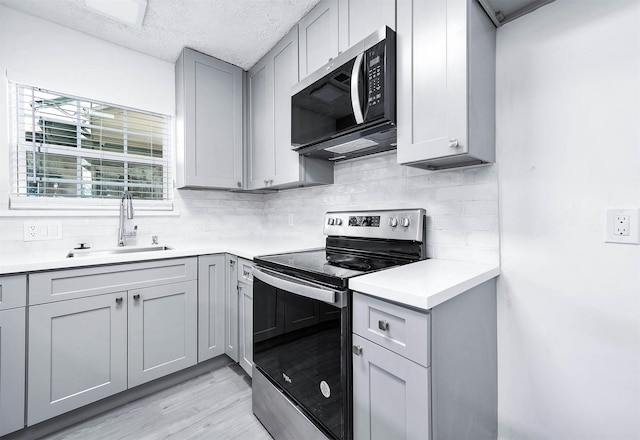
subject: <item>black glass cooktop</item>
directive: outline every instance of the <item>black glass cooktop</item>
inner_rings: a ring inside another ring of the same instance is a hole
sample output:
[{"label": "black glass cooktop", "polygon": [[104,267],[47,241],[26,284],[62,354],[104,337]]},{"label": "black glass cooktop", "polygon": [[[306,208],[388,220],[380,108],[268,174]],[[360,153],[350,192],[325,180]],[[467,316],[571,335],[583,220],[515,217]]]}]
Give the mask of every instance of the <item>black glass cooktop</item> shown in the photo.
[{"label": "black glass cooktop", "polygon": [[351,252],[342,252],[330,251],[323,248],[295,252],[255,257],[256,265],[270,268],[279,272],[300,278],[342,289],[347,288],[348,279],[359,275],[397,265],[403,263],[396,259],[377,256],[358,254]]}]

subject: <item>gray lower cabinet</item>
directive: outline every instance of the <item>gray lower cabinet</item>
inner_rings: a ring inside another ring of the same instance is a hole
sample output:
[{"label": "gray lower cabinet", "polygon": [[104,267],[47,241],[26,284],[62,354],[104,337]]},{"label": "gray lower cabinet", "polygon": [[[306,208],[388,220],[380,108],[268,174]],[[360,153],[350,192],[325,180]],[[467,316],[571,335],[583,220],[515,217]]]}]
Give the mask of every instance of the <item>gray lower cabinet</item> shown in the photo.
[{"label": "gray lower cabinet", "polygon": [[428,369],[370,341],[354,334],[352,343],[358,352],[353,357],[354,435],[354,439],[429,439],[429,419],[428,415],[429,401],[429,373]]},{"label": "gray lower cabinet", "polygon": [[127,389],[127,291],[121,291],[108,294],[32,306],[29,310],[28,415],[27,422],[29,426]]},{"label": "gray lower cabinet", "polygon": [[22,429],[25,425],[25,369],[26,355],[25,351],[26,343],[26,292],[27,280],[26,275],[0,276],[0,431],[0,436]]},{"label": "gray lower cabinet", "polygon": [[495,65],[496,29],[477,0],[397,0],[397,117],[398,135],[397,158],[400,164],[429,169],[438,169],[471,165],[495,161]]},{"label": "gray lower cabinet", "polygon": [[394,439],[399,438],[433,440],[495,440],[497,436],[497,341],[496,286],[494,278],[428,310],[414,309],[355,292],[353,298],[353,389],[354,439]]},{"label": "gray lower cabinet", "polygon": [[233,259],[228,262],[225,254],[217,254],[213,255],[198,256],[198,361],[201,362],[225,353],[225,313],[226,283],[225,278],[228,266],[236,263]]},{"label": "gray lower cabinet", "polygon": [[238,259],[235,255],[226,254],[226,260],[225,281],[226,285],[225,294],[225,313],[224,317],[225,329],[225,344],[224,353],[228,355],[231,359],[237,362],[239,353],[238,348],[238,268]]},{"label": "gray lower cabinet", "polygon": [[227,188],[234,189],[242,188],[243,108],[243,88],[244,74],[241,68],[190,49],[184,48],[176,62],[175,72],[176,80],[176,144],[177,187]]},{"label": "gray lower cabinet", "polygon": [[239,313],[239,364],[249,376],[252,376],[253,358],[253,276],[251,271],[253,264],[250,260],[239,259],[238,289],[239,305],[238,311]]},{"label": "gray lower cabinet", "polygon": [[194,281],[164,285],[129,291],[128,298],[128,388],[133,387],[197,364],[197,282]]},{"label": "gray lower cabinet", "polygon": [[32,425],[157,378],[194,365],[197,361],[197,258],[192,258],[175,259],[44,272],[29,275],[27,398],[27,426]]}]

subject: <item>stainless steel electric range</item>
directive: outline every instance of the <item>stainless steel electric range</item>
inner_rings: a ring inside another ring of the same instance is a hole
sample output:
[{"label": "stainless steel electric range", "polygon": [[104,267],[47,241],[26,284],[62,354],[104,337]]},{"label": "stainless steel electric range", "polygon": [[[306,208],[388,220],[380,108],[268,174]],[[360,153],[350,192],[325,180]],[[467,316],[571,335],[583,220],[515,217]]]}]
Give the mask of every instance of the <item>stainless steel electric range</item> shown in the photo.
[{"label": "stainless steel electric range", "polygon": [[349,289],[349,279],[359,275],[421,260],[426,258],[425,209],[405,209],[399,210],[329,212],[325,214],[324,231],[326,236],[326,248],[255,257],[253,293],[253,412],[276,440],[352,439],[351,356],[351,295]]}]

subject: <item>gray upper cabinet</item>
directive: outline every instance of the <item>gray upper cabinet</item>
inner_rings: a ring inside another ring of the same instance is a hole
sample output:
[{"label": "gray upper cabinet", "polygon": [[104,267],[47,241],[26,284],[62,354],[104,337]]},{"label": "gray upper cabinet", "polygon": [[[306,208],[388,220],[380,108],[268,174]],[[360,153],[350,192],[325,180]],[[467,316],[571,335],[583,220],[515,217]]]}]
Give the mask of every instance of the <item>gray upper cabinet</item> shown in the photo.
[{"label": "gray upper cabinet", "polygon": [[397,91],[398,163],[429,169],[437,169],[493,162],[495,157],[495,28],[476,0],[397,0]]},{"label": "gray upper cabinet", "polygon": [[322,0],[304,17],[299,21],[299,42],[300,46],[299,50],[300,56],[299,62],[300,72],[300,79],[304,78],[326,64],[331,59],[338,55],[339,51],[339,47],[338,0]]},{"label": "gray upper cabinet", "polygon": [[176,63],[176,145],[177,187],[223,188],[232,189],[242,188],[243,108],[243,72],[240,68],[187,48],[184,48]]},{"label": "gray upper cabinet", "polygon": [[339,50],[344,51],[385,25],[394,30],[396,29],[396,0],[339,0]]},{"label": "gray upper cabinet", "polygon": [[296,26],[264,57],[248,72],[248,123],[249,127],[248,144],[248,172],[247,181],[248,189],[279,188],[318,184],[333,183],[333,165],[327,161],[305,158],[291,150],[291,88],[298,82],[298,30]]}]

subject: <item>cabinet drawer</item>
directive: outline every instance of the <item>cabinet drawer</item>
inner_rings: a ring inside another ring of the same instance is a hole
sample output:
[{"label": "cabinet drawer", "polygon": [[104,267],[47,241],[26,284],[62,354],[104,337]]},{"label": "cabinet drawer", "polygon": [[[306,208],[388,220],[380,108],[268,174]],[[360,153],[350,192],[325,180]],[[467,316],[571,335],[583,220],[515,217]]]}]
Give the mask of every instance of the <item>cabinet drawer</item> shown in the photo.
[{"label": "cabinet drawer", "polygon": [[239,258],[238,261],[238,281],[248,284],[252,284],[253,280],[252,270],[253,262],[251,261]]},{"label": "cabinet drawer", "polygon": [[371,297],[354,291],[353,298],[353,332],[394,352],[424,366],[430,366],[430,315]]},{"label": "cabinet drawer", "polygon": [[29,275],[29,304],[32,305],[83,297],[98,295],[115,291],[120,291],[146,287],[161,284],[166,284],[193,280],[197,279],[197,257],[126,264],[122,264],[45,272]]},{"label": "cabinet drawer", "polygon": [[4,310],[18,307],[22,307],[26,305],[27,280],[26,275],[13,275],[9,276],[0,277],[0,310]]}]

